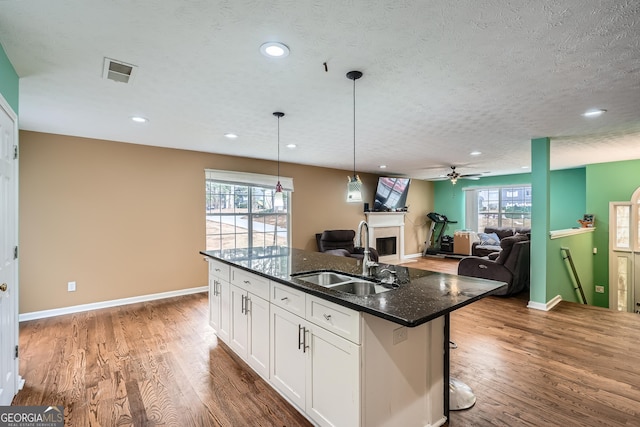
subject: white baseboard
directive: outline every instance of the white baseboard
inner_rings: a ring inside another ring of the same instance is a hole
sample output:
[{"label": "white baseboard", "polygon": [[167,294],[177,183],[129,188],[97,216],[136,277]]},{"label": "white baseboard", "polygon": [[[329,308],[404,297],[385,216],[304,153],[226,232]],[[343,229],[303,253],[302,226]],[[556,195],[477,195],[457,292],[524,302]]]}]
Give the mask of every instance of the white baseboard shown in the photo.
[{"label": "white baseboard", "polygon": [[209,291],[207,286],[198,287],[178,290],[119,299],[100,302],[72,306],[55,309],[45,310],[27,313],[19,314],[19,321],[25,321],[45,318],[68,314],[124,305],[155,300]]},{"label": "white baseboard", "polygon": [[548,311],[555,307],[558,303],[562,301],[562,297],[560,295],[556,295],[556,296],[546,303],[540,303],[533,301],[529,301],[527,307],[530,308],[544,311]]},{"label": "white baseboard", "polygon": [[422,254],[420,253],[415,253],[413,254],[405,254],[404,259],[404,260],[416,258],[421,258],[422,256]]}]

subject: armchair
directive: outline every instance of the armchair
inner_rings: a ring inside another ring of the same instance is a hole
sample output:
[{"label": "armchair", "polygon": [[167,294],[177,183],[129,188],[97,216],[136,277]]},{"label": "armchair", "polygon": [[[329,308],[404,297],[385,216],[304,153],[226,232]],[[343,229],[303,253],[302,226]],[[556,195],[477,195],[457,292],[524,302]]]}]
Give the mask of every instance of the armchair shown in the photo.
[{"label": "armchair", "polygon": [[517,235],[503,238],[500,242],[501,250],[499,254],[495,260],[473,256],[464,258],[459,262],[458,269],[458,275],[474,277],[506,282],[508,286],[499,290],[495,295],[500,295],[507,296],[515,294],[529,288],[530,276],[530,241],[527,235]]},{"label": "armchair", "polygon": [[[355,247],[354,240],[356,234],[354,230],[326,230],[322,233],[316,233],[316,240],[319,251],[335,255],[363,259],[364,255],[364,248],[360,247]],[[369,247],[370,259],[375,262],[378,262],[379,256],[375,248]]]}]

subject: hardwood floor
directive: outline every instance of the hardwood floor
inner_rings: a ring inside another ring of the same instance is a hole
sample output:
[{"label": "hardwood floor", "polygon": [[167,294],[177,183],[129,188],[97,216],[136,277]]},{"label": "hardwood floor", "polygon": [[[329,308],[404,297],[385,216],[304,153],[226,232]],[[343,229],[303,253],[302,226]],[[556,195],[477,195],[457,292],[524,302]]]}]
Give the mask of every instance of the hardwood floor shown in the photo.
[{"label": "hardwood floor", "polygon": [[[205,293],[26,322],[20,324],[20,372],[27,383],[14,400],[13,405],[42,405],[57,404],[65,406],[65,426],[285,426],[309,426],[309,422],[218,341],[208,325],[208,296]],[[451,375],[470,385],[478,402],[468,410],[451,412],[449,426],[640,426],[640,316],[566,302],[548,312],[526,309],[527,296],[509,298],[489,297],[451,313],[451,338],[459,347],[451,352]],[[435,267],[433,258],[407,264],[419,269],[429,262],[431,269],[453,269],[458,262],[447,260]]]},{"label": "hardwood floor", "polygon": [[457,274],[457,269],[459,261],[458,259],[443,258],[435,257],[421,257],[419,258],[413,258],[411,261],[398,264],[399,265],[408,267],[452,274]]},{"label": "hardwood floor", "polygon": [[640,316],[632,313],[619,313],[605,309],[563,301],[551,311],[545,312],[526,308],[526,301],[520,298],[489,297],[451,313],[451,338],[459,347],[451,352],[451,375],[461,380],[471,387],[477,398],[476,405],[468,410],[452,412],[450,426],[640,426]]},{"label": "hardwood floor", "polygon": [[220,345],[208,324],[208,297],[205,293],[20,323],[20,372],[27,383],[14,399],[13,405],[65,405],[65,427],[109,426],[309,426],[309,422],[227,349]]}]

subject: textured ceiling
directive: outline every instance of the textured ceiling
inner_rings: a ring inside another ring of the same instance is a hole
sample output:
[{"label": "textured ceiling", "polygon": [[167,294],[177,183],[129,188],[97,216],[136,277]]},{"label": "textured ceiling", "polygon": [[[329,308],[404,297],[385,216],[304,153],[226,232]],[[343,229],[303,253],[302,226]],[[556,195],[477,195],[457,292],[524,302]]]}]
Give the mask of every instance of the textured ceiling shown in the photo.
[{"label": "textured ceiling", "polygon": [[[276,110],[287,113],[281,121],[281,161],[346,169],[353,168],[353,83],[344,76],[351,69],[365,73],[356,84],[356,170],[376,173],[398,173],[425,179],[447,173],[450,165],[458,165],[458,173],[519,174],[530,164],[530,139],[547,136],[552,137],[552,169],[602,162],[640,158],[640,3],[636,0],[586,0],[552,1],[512,0],[350,1],[174,0],[32,0],[26,1],[0,0],[0,41],[20,78],[20,129],[276,160]],[[137,75],[130,85],[102,79],[104,56],[138,66]],[[265,41],[281,41],[291,48],[290,56],[279,60],[265,58],[258,48]],[[591,107],[608,110],[602,117],[589,119],[580,115]],[[133,114],[148,117],[150,122],[140,125],[128,120]],[[232,142],[222,135],[234,131],[240,137]],[[295,150],[283,149],[289,142],[299,145]],[[379,171],[379,164],[388,164],[386,172]],[[469,156],[474,149],[482,152],[481,156]]]}]

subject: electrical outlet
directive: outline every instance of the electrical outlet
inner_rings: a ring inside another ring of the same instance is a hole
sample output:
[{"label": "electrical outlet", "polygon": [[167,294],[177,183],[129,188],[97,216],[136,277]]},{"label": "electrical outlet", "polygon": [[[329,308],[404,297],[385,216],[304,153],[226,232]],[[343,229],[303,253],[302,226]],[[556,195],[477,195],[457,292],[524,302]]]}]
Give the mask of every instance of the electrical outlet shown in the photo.
[{"label": "electrical outlet", "polygon": [[407,340],[407,338],[408,332],[406,327],[402,327],[395,329],[393,332],[393,344],[395,345],[406,340]]},{"label": "electrical outlet", "polygon": [[76,282],[74,281],[70,281],[72,282],[68,282],[68,292],[75,292],[76,290]]},{"label": "electrical outlet", "polygon": [[604,293],[604,286],[600,285],[596,285],[595,288],[595,292],[598,293]]},{"label": "electrical outlet", "polygon": [[593,247],[593,253],[594,255],[597,254],[597,247]]}]

